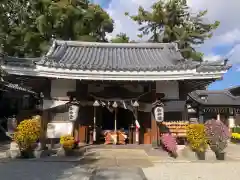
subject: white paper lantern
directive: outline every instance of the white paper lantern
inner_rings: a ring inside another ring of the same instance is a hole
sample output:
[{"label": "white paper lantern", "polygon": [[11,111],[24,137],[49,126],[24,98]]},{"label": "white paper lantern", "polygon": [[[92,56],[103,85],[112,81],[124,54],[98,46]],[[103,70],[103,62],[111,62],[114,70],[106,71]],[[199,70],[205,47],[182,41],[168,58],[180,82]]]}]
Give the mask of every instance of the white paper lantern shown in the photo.
[{"label": "white paper lantern", "polygon": [[154,111],[155,120],[158,122],[163,122],[164,120],[164,111],[163,107],[158,106],[158,107],[155,108]]},{"label": "white paper lantern", "polygon": [[77,117],[78,117],[79,107],[80,106],[74,105],[70,105],[69,110],[69,121],[76,121]]}]

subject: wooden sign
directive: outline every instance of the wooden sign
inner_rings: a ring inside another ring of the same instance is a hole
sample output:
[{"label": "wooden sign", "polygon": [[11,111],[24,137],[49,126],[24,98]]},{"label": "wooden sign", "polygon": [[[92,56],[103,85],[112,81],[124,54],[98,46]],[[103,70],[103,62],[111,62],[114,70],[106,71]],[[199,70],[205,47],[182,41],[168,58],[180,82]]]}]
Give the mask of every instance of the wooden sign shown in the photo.
[{"label": "wooden sign", "polygon": [[71,122],[50,122],[52,123],[48,123],[47,127],[47,131],[46,134],[47,138],[59,138],[64,135],[72,135],[73,133],[73,123]]}]

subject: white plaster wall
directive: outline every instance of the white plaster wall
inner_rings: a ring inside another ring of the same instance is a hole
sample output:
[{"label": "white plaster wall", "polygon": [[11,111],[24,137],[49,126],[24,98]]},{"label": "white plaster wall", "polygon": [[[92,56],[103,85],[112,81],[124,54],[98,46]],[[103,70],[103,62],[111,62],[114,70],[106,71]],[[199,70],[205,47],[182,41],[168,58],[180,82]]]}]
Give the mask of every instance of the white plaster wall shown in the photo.
[{"label": "white plaster wall", "polygon": [[55,80],[51,80],[51,96],[52,98],[63,99],[68,99],[67,94],[68,91],[76,91],[76,80],[60,79],[53,79]]},{"label": "white plaster wall", "polygon": [[156,93],[164,93],[165,95],[165,97],[163,98],[170,99],[179,99],[179,86],[178,81],[157,81],[156,84]]}]

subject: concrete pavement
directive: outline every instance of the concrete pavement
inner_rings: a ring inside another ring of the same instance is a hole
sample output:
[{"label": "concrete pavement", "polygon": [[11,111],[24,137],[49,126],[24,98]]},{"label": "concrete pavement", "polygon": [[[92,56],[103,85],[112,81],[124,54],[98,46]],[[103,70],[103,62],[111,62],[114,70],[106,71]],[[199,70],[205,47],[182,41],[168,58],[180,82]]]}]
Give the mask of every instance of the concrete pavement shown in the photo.
[{"label": "concrete pavement", "polygon": [[100,168],[96,167],[94,168],[81,165],[77,163],[69,162],[48,162],[26,161],[11,161],[4,163],[0,163],[0,168],[1,180],[60,180],[89,180],[87,179],[96,180],[144,180],[146,179],[143,173],[141,168],[130,168],[116,167]]},{"label": "concrete pavement", "polygon": [[236,162],[231,161],[233,162],[219,162],[211,163],[207,162],[181,163],[175,163],[177,162],[171,163],[156,163],[154,167],[144,168],[143,167],[143,171],[145,175],[148,180],[230,180],[239,179],[240,171],[240,161]]},{"label": "concrete pavement", "polygon": [[126,150],[100,149],[94,150],[87,153],[84,158],[79,158],[79,159],[67,157],[64,158],[54,157],[44,159],[22,160],[16,160],[0,161],[0,168],[1,180],[72,180],[85,180],[89,179],[94,180],[161,180],[215,180],[238,179],[240,172],[240,146],[231,144],[227,150],[228,155],[231,156],[231,160],[221,161],[211,160],[211,159],[204,161],[193,161],[185,159],[181,157],[175,160],[167,156],[162,156],[156,157],[147,155],[144,151],[138,150],[124,149]]}]

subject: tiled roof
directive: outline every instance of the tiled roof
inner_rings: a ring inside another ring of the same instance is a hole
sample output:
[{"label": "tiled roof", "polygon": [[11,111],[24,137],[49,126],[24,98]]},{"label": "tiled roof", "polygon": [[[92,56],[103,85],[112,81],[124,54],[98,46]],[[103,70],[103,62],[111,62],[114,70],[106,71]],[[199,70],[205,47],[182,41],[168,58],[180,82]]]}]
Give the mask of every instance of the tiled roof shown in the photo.
[{"label": "tiled roof", "polygon": [[[202,90],[199,90],[189,93],[189,97],[194,100],[201,104],[205,105],[214,106],[240,106],[240,96],[234,96],[229,90],[217,91]],[[205,98],[200,98],[203,97]]]},{"label": "tiled roof", "polygon": [[178,52],[173,44],[136,43],[99,43],[85,42],[63,41],[56,41],[52,48],[46,57],[36,63],[39,65],[57,67],[74,69],[89,70],[93,70],[126,71],[155,71],[168,69],[172,70],[177,69],[194,68],[189,64],[178,64],[179,61],[183,59],[179,51]]},{"label": "tiled roof", "polygon": [[22,87],[17,84],[10,83],[5,81],[1,81],[0,84],[0,86],[1,84],[3,88],[7,90],[11,90],[18,91],[30,94],[37,95],[37,93],[29,89]]},{"label": "tiled roof", "polygon": [[210,72],[226,70],[230,67],[221,62],[211,63],[201,63],[188,60],[184,60],[174,43],[103,43],[91,42],[69,41],[61,41],[55,40],[45,57],[39,58],[28,58],[23,59],[10,57],[4,57],[4,63],[10,66],[23,66],[32,67],[35,65],[58,68],[62,68],[84,70],[116,71],[156,71],[179,70],[188,70],[195,69],[199,72]]},{"label": "tiled roof", "polygon": [[39,58],[20,58],[8,56],[4,56],[2,57],[3,63],[4,65],[13,66],[29,67],[35,67],[35,64],[36,62],[41,60],[40,56]]}]

